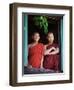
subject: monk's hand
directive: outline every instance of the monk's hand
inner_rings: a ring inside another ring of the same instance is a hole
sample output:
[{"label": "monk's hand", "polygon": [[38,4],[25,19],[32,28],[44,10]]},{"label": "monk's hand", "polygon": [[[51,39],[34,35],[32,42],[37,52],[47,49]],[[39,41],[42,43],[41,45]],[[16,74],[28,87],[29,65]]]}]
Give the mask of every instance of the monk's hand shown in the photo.
[{"label": "monk's hand", "polygon": [[48,54],[50,55],[55,55],[59,53],[59,48],[55,48],[55,50],[53,50],[53,51]]},{"label": "monk's hand", "polygon": [[41,64],[40,69],[43,69],[43,65],[42,66]]},{"label": "monk's hand", "polygon": [[50,51],[54,50],[55,52],[56,48],[55,47],[51,47],[50,50]]},{"label": "monk's hand", "polygon": [[56,50],[56,48],[55,47],[51,47],[51,48],[47,50],[47,54],[49,54],[51,52]]},{"label": "monk's hand", "polygon": [[32,69],[32,66],[30,65],[27,66],[29,67],[27,68]]},{"label": "monk's hand", "polygon": [[50,49],[45,50],[44,55],[51,55],[51,53],[52,51],[56,51],[56,48],[55,47],[51,47]]}]

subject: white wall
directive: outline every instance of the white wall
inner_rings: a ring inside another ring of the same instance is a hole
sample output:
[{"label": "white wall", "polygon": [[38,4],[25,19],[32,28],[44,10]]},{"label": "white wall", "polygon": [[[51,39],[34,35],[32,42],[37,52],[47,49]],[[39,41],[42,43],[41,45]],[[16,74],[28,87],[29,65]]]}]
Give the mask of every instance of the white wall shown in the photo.
[{"label": "white wall", "polygon": [[[62,90],[67,89],[71,90],[69,89],[73,90],[74,86],[74,82],[72,83],[70,84],[63,84],[53,85],[35,86],[17,87],[13,87],[9,86],[9,3],[16,2],[32,3],[38,3],[42,4],[41,3],[45,4],[49,4],[64,5],[72,5],[73,7],[73,11],[74,9],[74,0],[0,0],[0,90],[7,90],[5,89],[10,90],[35,90],[33,89],[37,90],[41,89],[46,90],[44,89],[49,90],[57,90],[61,89]],[[73,20],[74,22],[74,17]],[[74,16],[74,13],[73,14]],[[73,28],[74,30],[74,27]],[[74,66],[73,67],[74,69]],[[74,81],[74,78],[73,80]]]}]

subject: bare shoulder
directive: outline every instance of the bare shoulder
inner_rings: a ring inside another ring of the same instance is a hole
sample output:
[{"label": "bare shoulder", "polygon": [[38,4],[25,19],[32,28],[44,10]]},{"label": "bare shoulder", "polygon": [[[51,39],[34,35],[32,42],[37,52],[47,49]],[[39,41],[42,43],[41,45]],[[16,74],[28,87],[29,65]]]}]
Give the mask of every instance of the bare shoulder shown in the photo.
[{"label": "bare shoulder", "polygon": [[48,45],[46,45],[48,44],[44,45],[45,50],[46,49]]},{"label": "bare shoulder", "polygon": [[28,47],[29,48],[33,45],[31,44],[29,44]]},{"label": "bare shoulder", "polygon": [[49,45],[47,44],[43,45],[46,47]]}]

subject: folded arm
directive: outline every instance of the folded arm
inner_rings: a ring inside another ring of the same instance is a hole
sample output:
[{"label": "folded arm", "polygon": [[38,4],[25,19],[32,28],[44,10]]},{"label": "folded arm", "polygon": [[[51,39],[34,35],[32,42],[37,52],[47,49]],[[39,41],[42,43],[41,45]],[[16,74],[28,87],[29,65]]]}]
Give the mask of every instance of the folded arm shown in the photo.
[{"label": "folded arm", "polygon": [[49,49],[46,49],[45,47],[44,55],[49,55],[49,52],[50,54],[52,50],[55,51],[57,50],[55,49],[57,48],[53,47]]},{"label": "folded arm", "polygon": [[59,48],[57,48],[53,51],[48,53],[50,54],[48,55],[54,55],[59,53]]}]

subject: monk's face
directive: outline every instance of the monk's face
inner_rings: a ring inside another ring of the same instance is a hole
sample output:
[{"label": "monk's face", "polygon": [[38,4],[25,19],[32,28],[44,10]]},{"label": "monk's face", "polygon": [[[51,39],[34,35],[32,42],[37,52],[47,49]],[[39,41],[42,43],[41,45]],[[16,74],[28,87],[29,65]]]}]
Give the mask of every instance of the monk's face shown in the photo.
[{"label": "monk's face", "polygon": [[47,38],[48,42],[53,43],[54,39],[54,37],[53,33],[48,33]]},{"label": "monk's face", "polygon": [[38,42],[40,38],[40,37],[39,33],[34,33],[34,36],[33,34],[32,39],[36,42]]}]

